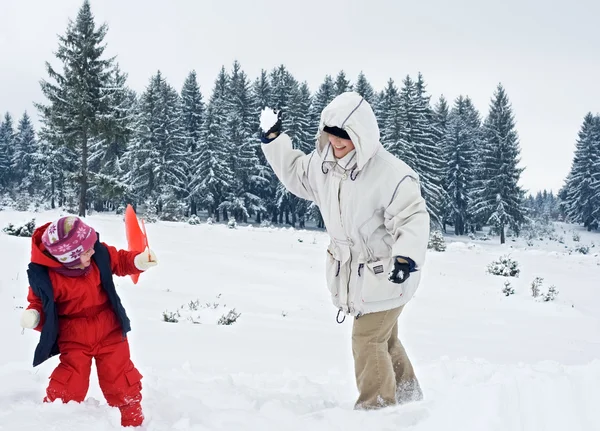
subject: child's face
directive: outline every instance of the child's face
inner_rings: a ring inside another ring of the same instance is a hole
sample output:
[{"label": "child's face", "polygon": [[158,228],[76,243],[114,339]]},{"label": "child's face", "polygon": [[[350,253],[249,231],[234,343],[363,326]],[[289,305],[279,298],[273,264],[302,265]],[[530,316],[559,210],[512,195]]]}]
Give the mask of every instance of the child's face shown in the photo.
[{"label": "child's face", "polygon": [[95,252],[93,248],[91,248],[83,253],[80,258],[81,262],[81,266],[86,269],[91,263],[91,259]]}]

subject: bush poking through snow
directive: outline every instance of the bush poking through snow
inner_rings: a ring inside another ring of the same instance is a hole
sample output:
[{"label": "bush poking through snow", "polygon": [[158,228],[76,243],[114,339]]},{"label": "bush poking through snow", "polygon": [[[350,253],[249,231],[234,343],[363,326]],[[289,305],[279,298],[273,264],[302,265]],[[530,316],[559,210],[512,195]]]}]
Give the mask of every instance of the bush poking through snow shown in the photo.
[{"label": "bush poking through snow", "polygon": [[20,226],[16,226],[10,223],[2,230],[7,234],[12,236],[23,237],[32,237],[33,233],[35,229],[35,219],[33,219],[28,222]]},{"label": "bush poking through snow", "polygon": [[493,262],[489,264],[487,269],[490,274],[502,276],[507,277],[519,277],[520,270],[518,267],[518,262],[507,255],[499,257],[499,260]]},{"label": "bush poking through snow", "polygon": [[436,251],[440,252],[444,252],[446,249],[446,245],[445,240],[441,231],[437,230],[434,230],[431,235],[428,246],[429,249],[433,249]]},{"label": "bush poking through snow", "polygon": [[237,227],[237,223],[235,219],[236,218],[230,217],[228,223],[228,228],[232,229],[236,229]]},{"label": "bush poking through snow", "polygon": [[511,285],[510,280],[509,282],[508,280],[504,282],[504,287],[502,290],[506,297],[507,296],[513,295],[515,293],[514,289]]},{"label": "bush poking through snow", "polygon": [[211,225],[213,224],[213,219],[212,217],[208,217],[206,223],[206,224]]},{"label": "bush poking through snow", "polygon": [[573,232],[573,234],[572,238],[574,242],[578,242],[580,241],[580,237],[579,233],[575,232]]},{"label": "bush poking through snow", "polygon": [[[165,322],[176,323],[210,324],[225,325],[231,325],[240,317],[241,313],[236,313],[235,309],[230,310],[227,314],[223,314],[223,309],[226,308],[226,304],[221,304],[218,302],[207,302],[203,303],[198,299],[181,306],[175,311],[169,311],[167,310],[163,312],[163,319]],[[222,295],[217,295],[218,300]]]},{"label": "bush poking through snow", "polygon": [[235,309],[233,309],[229,311],[227,315],[225,315],[221,316],[221,317],[217,323],[219,325],[231,325],[237,321],[237,320],[241,315],[241,313],[236,313]]},{"label": "bush poking through snow", "polygon": [[589,246],[585,245],[577,245],[573,250],[574,252],[586,255],[589,253]]},{"label": "bush poking through snow", "polygon": [[195,214],[188,219],[188,223],[191,225],[199,225],[201,222],[200,218]]},{"label": "bush poking through snow", "polygon": [[543,282],[543,278],[539,277],[536,277],[533,282],[532,281],[531,288],[532,296],[535,298],[539,297],[541,292],[541,287]]},{"label": "bush poking through snow", "polygon": [[174,312],[164,311],[163,314],[163,319],[165,322],[174,323],[178,323],[181,316],[178,312]]},{"label": "bush poking through snow", "polygon": [[555,285],[551,285],[553,286],[550,286],[547,292],[543,294],[543,299],[545,302],[554,301],[556,297],[557,297],[559,292]]}]

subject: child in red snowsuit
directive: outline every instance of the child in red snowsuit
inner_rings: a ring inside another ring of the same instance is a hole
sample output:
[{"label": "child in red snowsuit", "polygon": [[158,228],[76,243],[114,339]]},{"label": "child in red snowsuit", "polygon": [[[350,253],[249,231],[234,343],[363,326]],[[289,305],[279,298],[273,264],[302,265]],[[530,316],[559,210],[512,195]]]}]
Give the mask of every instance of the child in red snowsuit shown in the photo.
[{"label": "child in red snowsuit", "polygon": [[141,375],[132,362],[126,333],[130,330],[129,320],[118,296],[112,278],[113,274],[119,276],[138,274],[157,264],[156,256],[149,249],[142,253],[118,250],[101,242],[96,232],[77,217],[64,217],[36,229],[32,239],[32,256],[28,272],[30,286],[28,295],[29,307],[22,313],[21,327],[35,329],[41,332],[40,341],[36,349],[33,366],[38,365],[54,355],[60,354],[60,362],[51,375],[44,401],[49,402],[56,400],[83,402],[88,390],[92,358],[95,359],[100,387],[109,405],[120,408],[122,426],[140,426],[144,420],[141,405]]}]

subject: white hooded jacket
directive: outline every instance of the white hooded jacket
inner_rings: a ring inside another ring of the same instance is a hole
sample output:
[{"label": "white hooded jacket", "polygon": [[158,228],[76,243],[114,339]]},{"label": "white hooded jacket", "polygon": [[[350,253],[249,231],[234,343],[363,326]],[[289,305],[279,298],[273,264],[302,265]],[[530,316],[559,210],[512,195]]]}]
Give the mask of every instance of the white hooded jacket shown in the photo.
[{"label": "white hooded jacket", "polygon": [[[302,198],[313,201],[318,205],[331,240],[326,257],[326,280],[335,306],[343,312],[357,316],[363,314],[387,310],[406,304],[412,297],[418,287],[427,249],[430,218],[420,191],[418,175],[406,164],[384,149],[379,140],[380,136],[376,118],[370,105],[357,93],[347,92],[335,98],[322,112],[315,150],[307,155],[301,151],[293,149],[290,137],[283,133],[270,143],[262,145],[263,152],[280,180],[290,192]],[[327,134],[322,131],[325,126],[343,128],[348,134],[357,150],[340,160],[335,159]],[[393,269],[393,256],[408,257],[416,263],[416,269],[404,283],[396,284],[388,281],[388,272]]]}]

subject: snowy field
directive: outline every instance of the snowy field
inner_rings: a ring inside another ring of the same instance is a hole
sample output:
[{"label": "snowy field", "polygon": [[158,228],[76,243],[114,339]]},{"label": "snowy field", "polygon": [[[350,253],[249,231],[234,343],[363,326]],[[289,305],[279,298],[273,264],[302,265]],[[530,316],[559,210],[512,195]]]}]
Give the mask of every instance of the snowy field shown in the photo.
[{"label": "snowy field", "polygon": [[[241,226],[234,230],[223,225],[160,223],[147,225],[150,244],[161,264],[142,276],[135,286],[128,277],[118,279],[117,287],[133,324],[130,339],[133,360],[144,376],[145,430],[326,430],[363,431],[368,430],[553,431],[600,430],[600,261],[600,236],[569,225],[556,225],[566,244],[536,239],[531,247],[523,239],[500,246],[497,242],[448,237],[447,252],[429,251],[421,287],[400,318],[400,336],[412,360],[426,396],[424,401],[374,412],[353,411],[356,396],[350,340],[351,319],[338,326],[324,281],[326,233]],[[88,399],[82,405],[42,404],[48,376],[59,360],[55,358],[34,369],[30,366],[39,333],[30,330],[21,335],[19,318],[27,293],[26,269],[31,239],[0,235],[0,345],[0,431],[29,430],[91,431],[120,429],[119,411],[106,406],[93,371]],[[487,265],[507,252],[520,263],[520,278],[509,278],[516,293],[508,298],[501,293],[505,278],[486,274]],[[112,215],[92,215],[87,221],[99,231],[103,240],[118,247],[126,247],[123,220]],[[560,292],[554,303],[532,299],[529,286],[535,277],[544,277],[544,288],[554,284]],[[192,315],[199,325],[186,321],[184,312],[179,323],[163,322],[163,312],[176,312],[182,305],[198,300],[202,306]],[[571,254],[573,229],[581,234],[580,243],[591,246],[589,255]],[[27,220],[28,214],[0,210],[0,225]],[[231,326],[216,325],[218,318],[233,308],[242,316]],[[35,215],[39,224],[59,216],[52,212]]]}]

